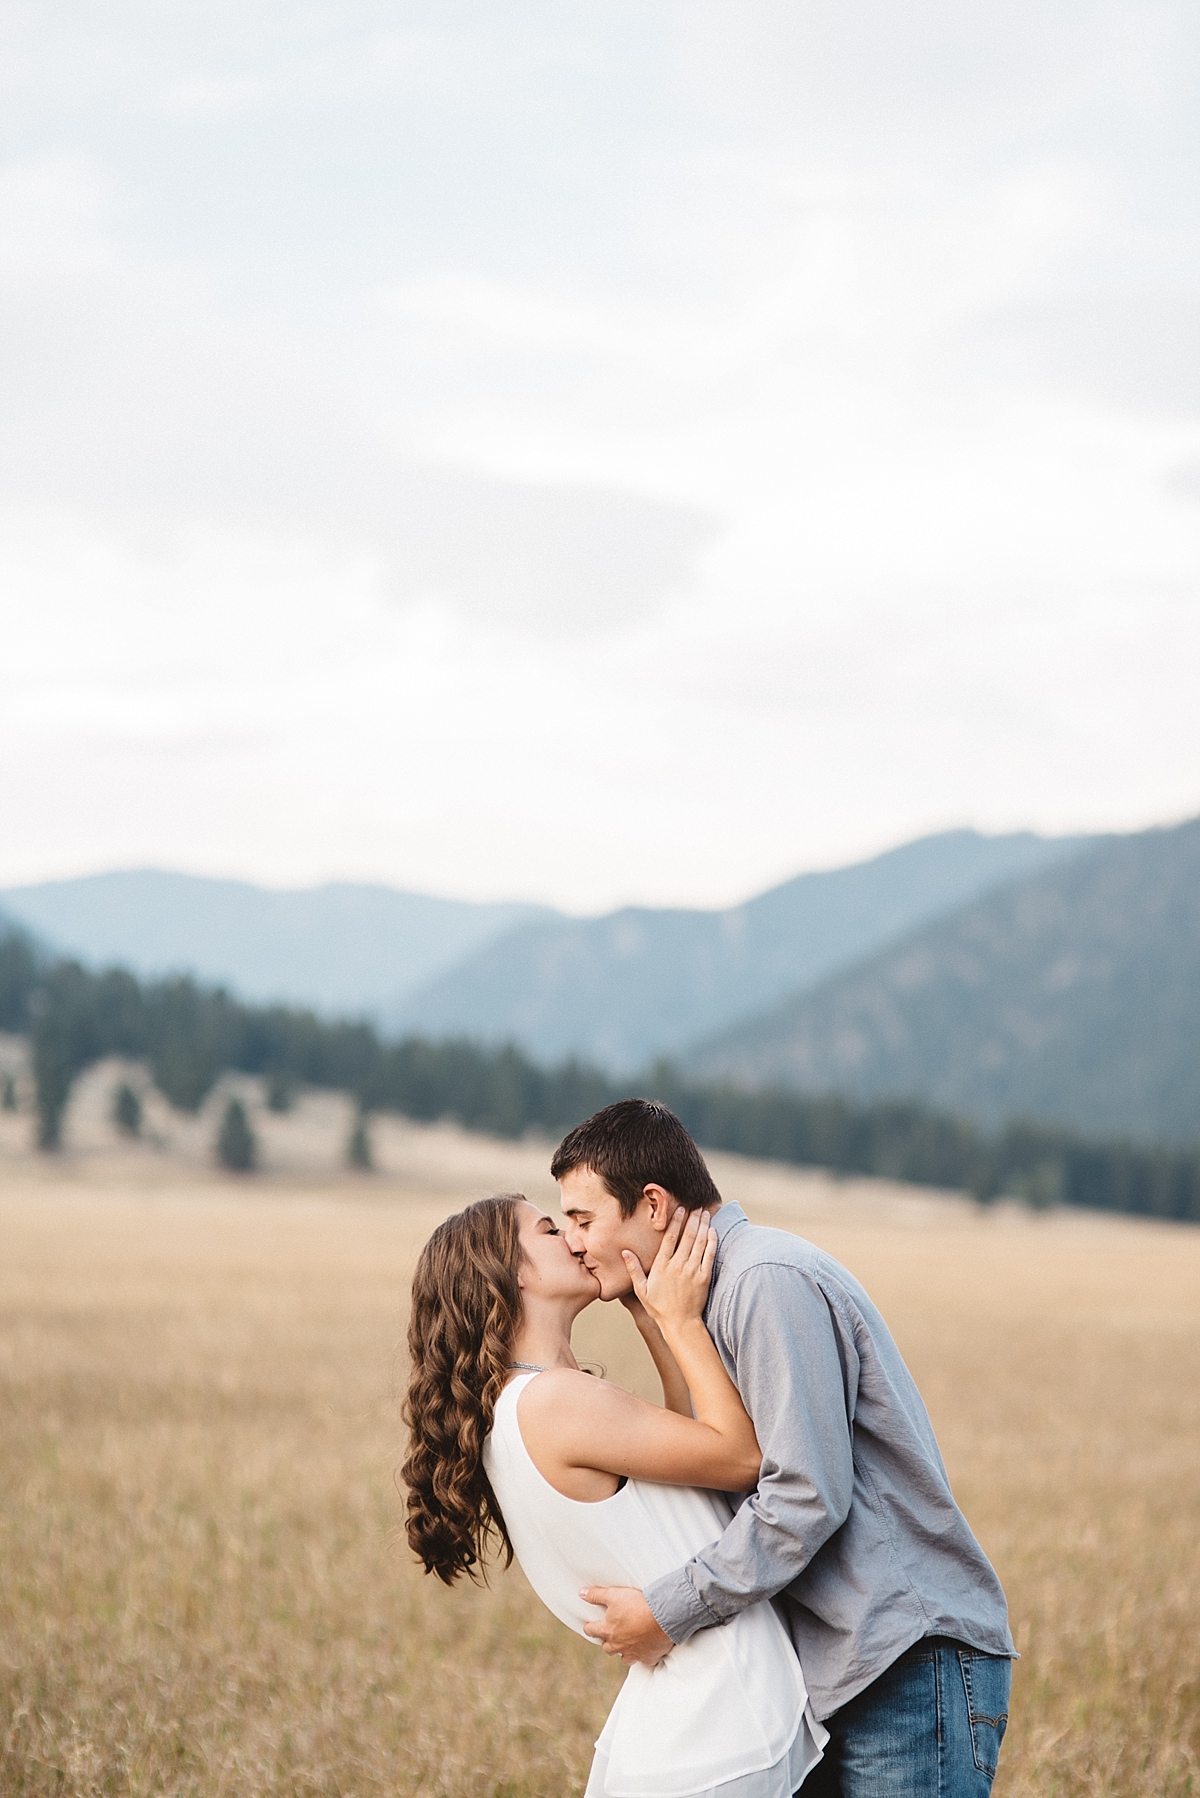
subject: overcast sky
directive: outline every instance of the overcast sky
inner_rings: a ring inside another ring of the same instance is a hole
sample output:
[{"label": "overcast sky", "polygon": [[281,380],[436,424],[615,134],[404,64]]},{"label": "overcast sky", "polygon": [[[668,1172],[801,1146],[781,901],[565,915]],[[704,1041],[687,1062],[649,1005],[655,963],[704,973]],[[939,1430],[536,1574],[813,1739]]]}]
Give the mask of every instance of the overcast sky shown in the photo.
[{"label": "overcast sky", "polygon": [[939,827],[1131,828],[1200,811],[1200,17],[1194,4],[929,0],[425,2],[41,1],[11,8],[2,61],[0,884],[148,863],[290,884],[359,877],[466,897],[536,897],[582,911],[624,902],[713,904]]}]

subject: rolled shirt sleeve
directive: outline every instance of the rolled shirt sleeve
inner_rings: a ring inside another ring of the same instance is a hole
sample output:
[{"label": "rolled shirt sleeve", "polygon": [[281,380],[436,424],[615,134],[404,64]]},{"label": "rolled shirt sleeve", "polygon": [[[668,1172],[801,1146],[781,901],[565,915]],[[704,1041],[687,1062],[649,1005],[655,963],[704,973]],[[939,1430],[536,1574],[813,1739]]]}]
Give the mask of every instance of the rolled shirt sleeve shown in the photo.
[{"label": "rolled shirt sleeve", "polygon": [[789,1585],[848,1517],[854,1485],[852,1422],[860,1367],[853,1326],[810,1274],[784,1263],[748,1267],[720,1297],[709,1322],[722,1357],[753,1420],[763,1457],[759,1486],[738,1511],[719,1540],[680,1569],[655,1581],[644,1593],[651,1610],[668,1637],[680,1644],[701,1628],[723,1623],[749,1605],[773,1597]]}]

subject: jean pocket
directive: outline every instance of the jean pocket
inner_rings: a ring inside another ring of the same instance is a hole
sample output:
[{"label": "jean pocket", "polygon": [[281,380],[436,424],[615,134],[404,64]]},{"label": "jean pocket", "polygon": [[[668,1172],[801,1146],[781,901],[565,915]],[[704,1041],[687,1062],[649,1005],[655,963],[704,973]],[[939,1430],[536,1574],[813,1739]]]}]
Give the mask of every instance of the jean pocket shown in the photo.
[{"label": "jean pocket", "polygon": [[995,1775],[1001,1745],[1008,1722],[1008,1709],[1012,1672],[1009,1658],[970,1653],[960,1650],[958,1656],[963,1678],[974,1758],[977,1769],[991,1779]]}]

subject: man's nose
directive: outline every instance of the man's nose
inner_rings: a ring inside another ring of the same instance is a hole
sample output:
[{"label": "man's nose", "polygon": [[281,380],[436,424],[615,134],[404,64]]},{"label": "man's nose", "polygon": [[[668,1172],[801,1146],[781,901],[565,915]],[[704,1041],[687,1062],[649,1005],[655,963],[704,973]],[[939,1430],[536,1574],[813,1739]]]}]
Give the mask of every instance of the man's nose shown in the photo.
[{"label": "man's nose", "polygon": [[567,1223],[563,1228],[563,1233],[569,1250],[576,1258],[581,1259],[583,1254],[583,1244],[579,1234]]}]

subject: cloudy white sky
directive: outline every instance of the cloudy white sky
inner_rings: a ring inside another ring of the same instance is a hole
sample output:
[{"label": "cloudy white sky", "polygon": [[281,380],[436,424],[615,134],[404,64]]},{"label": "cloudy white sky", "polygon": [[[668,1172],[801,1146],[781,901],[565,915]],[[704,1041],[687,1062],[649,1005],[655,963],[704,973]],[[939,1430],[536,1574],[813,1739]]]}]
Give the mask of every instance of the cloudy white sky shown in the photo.
[{"label": "cloudy white sky", "polygon": [[0,540],[0,883],[150,863],[287,884],[358,877],[469,897],[522,896],[589,910],[628,900],[708,904],[941,827],[1127,828],[1200,811],[1200,15],[1194,5],[1015,0],[986,9],[951,0],[645,0],[242,3],[45,0],[11,8],[2,57]]}]

